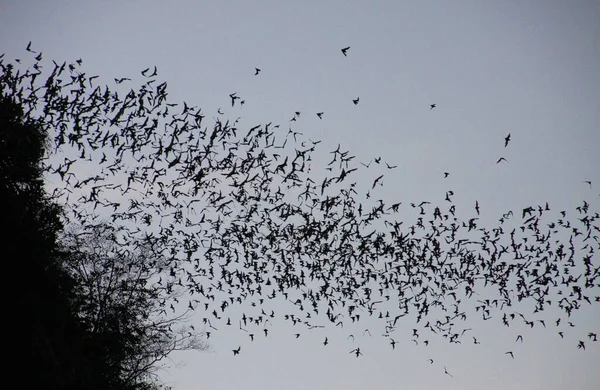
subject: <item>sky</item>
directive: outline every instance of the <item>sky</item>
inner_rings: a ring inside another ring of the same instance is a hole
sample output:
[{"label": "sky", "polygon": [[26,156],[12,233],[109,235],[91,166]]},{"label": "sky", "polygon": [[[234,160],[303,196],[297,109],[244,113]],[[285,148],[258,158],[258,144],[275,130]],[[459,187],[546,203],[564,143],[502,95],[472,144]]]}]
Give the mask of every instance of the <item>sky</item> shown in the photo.
[{"label": "sky", "polygon": [[[554,210],[572,210],[585,199],[597,211],[600,179],[600,2],[590,1],[318,1],[65,1],[0,1],[0,51],[7,61],[25,56],[27,42],[47,60],[72,61],[81,58],[87,74],[100,74],[99,82],[111,83],[114,77],[140,78],[140,70],[157,65],[160,79],[168,82],[169,100],[189,102],[201,107],[210,119],[220,107],[226,115],[247,125],[272,122],[302,133],[304,137],[323,141],[315,166],[340,144],[366,165],[374,156],[399,167],[385,172],[385,184],[376,195],[390,201],[442,203],[446,190],[454,190],[456,207],[468,215],[477,200],[482,210],[482,222],[493,226],[503,213],[547,201]],[[402,323],[406,337],[399,336],[395,351],[380,335],[360,335],[364,329],[333,329],[303,330],[300,338],[294,338],[296,330],[282,321],[274,321],[269,335],[251,342],[244,332],[223,328],[211,334],[211,351],[174,353],[170,367],[159,376],[176,390],[209,389],[426,389],[596,389],[600,381],[598,343],[589,343],[585,351],[578,350],[575,343],[590,331],[600,332],[600,312],[597,305],[577,313],[578,328],[562,340],[554,327],[532,329],[474,318],[467,323],[480,344],[475,345],[467,337],[462,344],[452,345],[442,338],[432,339],[429,347],[410,342],[411,322]],[[228,95],[235,92],[247,103],[231,108]],[[358,345],[364,353],[358,358],[348,352]],[[504,137],[511,133],[510,145],[504,148]],[[524,336],[524,343],[514,343],[518,333]],[[241,345],[241,353],[234,357],[231,350]],[[296,111],[302,112],[297,121],[289,122]],[[326,348],[321,344],[326,335],[331,342]],[[355,332],[355,341],[347,340],[348,332]],[[326,175],[315,167],[314,176]],[[340,49],[350,46],[345,57]],[[504,353],[514,351],[514,360]],[[495,164],[501,156],[508,161]]]}]

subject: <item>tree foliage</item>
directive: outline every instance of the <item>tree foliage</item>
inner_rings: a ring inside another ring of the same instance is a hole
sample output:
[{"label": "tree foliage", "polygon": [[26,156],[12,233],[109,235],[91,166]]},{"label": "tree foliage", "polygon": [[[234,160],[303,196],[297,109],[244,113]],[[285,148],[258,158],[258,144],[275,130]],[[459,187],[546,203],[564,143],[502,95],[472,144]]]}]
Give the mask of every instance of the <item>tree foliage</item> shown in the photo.
[{"label": "tree foliage", "polygon": [[[182,325],[183,316],[162,318],[156,310],[164,298],[150,286],[143,283],[149,275],[149,252],[132,253],[129,259],[106,258],[107,253],[86,251],[110,242],[108,237],[97,227],[94,237],[83,242],[74,235],[63,233],[62,208],[48,197],[44,188],[42,162],[47,144],[47,134],[39,123],[25,117],[22,106],[11,97],[2,94],[0,101],[0,211],[2,217],[2,232],[0,238],[7,275],[14,280],[22,279],[20,288],[9,282],[14,289],[9,296],[7,313],[12,313],[5,329],[11,340],[10,358],[21,372],[24,365],[33,373],[19,380],[23,386],[63,389],[156,389],[160,384],[153,375],[156,363],[174,350],[207,348],[205,344],[198,341],[197,334],[171,330],[176,325]],[[127,269],[118,268],[118,261],[127,262]]]},{"label": "tree foliage", "polygon": [[61,237],[61,244],[67,255],[64,268],[74,278],[80,299],[78,314],[80,319],[91,332],[104,340],[102,346],[107,349],[102,355],[111,357],[107,361],[127,383],[142,383],[153,379],[159,363],[174,351],[189,350],[205,350],[209,347],[194,328],[185,325],[190,309],[175,316],[169,316],[166,310],[169,300],[178,301],[178,290],[168,292],[161,288],[159,268],[165,261],[154,255],[144,244],[132,252],[120,252],[117,239],[118,231],[108,223],[94,226],[72,228]]}]

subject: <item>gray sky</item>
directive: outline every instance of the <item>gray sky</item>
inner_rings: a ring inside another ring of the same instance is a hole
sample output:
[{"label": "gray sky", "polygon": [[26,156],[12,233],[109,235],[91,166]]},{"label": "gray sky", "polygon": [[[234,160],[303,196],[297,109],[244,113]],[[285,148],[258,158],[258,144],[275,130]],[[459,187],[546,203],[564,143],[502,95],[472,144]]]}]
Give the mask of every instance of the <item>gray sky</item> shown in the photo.
[{"label": "gray sky", "polygon": [[[475,199],[481,204],[483,224],[493,227],[502,213],[547,201],[554,210],[572,210],[585,199],[597,211],[600,180],[600,1],[300,1],[55,1],[3,1],[0,7],[0,49],[9,60],[23,56],[28,42],[48,60],[71,61],[82,57],[87,75],[100,74],[101,82],[112,83],[113,77],[139,77],[139,70],[156,64],[161,79],[168,82],[169,99],[199,105],[210,119],[221,106],[229,118],[241,116],[245,125],[273,122],[286,129],[296,110],[302,113],[293,129],[314,140],[323,140],[320,151],[323,158],[340,143],[365,164],[378,155],[398,169],[386,171],[385,183],[376,196],[391,201],[443,203],[445,190],[453,190],[460,215],[473,214]],[[177,390],[205,389],[433,389],[596,389],[600,381],[598,343],[589,343],[586,352],[575,349],[576,341],[591,331],[600,332],[600,314],[597,305],[576,315],[579,326],[562,340],[553,325],[542,331],[473,318],[467,323],[481,344],[473,345],[469,336],[459,345],[451,345],[443,338],[431,338],[429,347],[411,343],[412,323],[403,322],[395,351],[380,335],[359,337],[365,328],[305,331],[296,340],[291,325],[275,320],[268,337],[258,335],[252,344],[245,333],[223,327],[210,338],[213,352],[174,354],[174,362],[183,365],[160,375]],[[228,95],[234,92],[247,101],[243,107],[231,108]],[[347,353],[358,345],[365,354],[359,358]],[[241,355],[234,357],[230,350],[241,345]],[[510,132],[512,142],[504,149],[504,137]],[[541,317],[552,323],[555,316],[544,313]],[[524,344],[515,343],[516,335],[523,334]],[[357,336],[354,342],[345,339],[351,331]],[[350,45],[347,58],[339,49]],[[507,163],[495,164],[498,157],[506,157]],[[503,353],[513,350],[515,360]],[[326,335],[332,344],[321,345]],[[263,71],[254,77],[255,66]],[[315,166],[315,175],[325,175]],[[363,181],[376,177],[373,171]],[[444,365],[453,376],[444,375]],[[591,190],[584,180],[594,182]],[[360,96],[358,106],[351,101]],[[315,114],[323,111],[322,121]]]}]

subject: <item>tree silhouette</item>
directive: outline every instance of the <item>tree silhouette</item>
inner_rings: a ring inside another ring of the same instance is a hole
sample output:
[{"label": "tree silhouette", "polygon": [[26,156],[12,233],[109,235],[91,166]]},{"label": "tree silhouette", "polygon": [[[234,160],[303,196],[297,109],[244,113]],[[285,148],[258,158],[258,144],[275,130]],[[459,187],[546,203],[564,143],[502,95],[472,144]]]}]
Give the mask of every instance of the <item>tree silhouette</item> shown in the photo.
[{"label": "tree silhouette", "polygon": [[45,134],[34,122],[23,121],[23,110],[9,97],[3,95],[0,102],[0,200],[0,210],[3,228],[0,237],[7,274],[14,278],[22,277],[26,287],[7,300],[8,310],[15,317],[7,323],[6,334],[24,343],[14,350],[14,362],[28,362],[39,374],[39,383],[45,382],[51,387],[57,387],[70,381],[70,369],[75,367],[72,357],[65,352],[74,347],[74,340],[67,337],[78,332],[77,322],[73,321],[70,298],[74,284],[61,269],[55,246],[56,235],[61,226],[59,218],[59,208],[47,200],[44,194],[40,165],[40,161],[43,155]]},{"label": "tree silhouette", "polygon": [[[341,145],[329,154],[333,157],[325,172],[313,170],[312,161],[320,141],[307,140],[291,128],[287,132],[272,124],[242,126],[240,120],[226,121],[221,110],[211,127],[205,125],[203,111],[185,102],[178,104],[167,101],[167,83],[158,81],[156,68],[142,71],[143,83],[137,88],[99,86],[81,70],[81,62],[56,64],[41,86],[35,83],[42,71],[15,73],[12,66],[2,64],[0,90],[26,107],[26,115],[53,130],[54,156],[48,160],[44,171],[55,180],[55,197],[69,207],[71,221],[90,227],[98,215],[110,215],[112,223],[120,227],[118,248],[123,254],[144,243],[167,260],[162,269],[162,286],[167,291],[177,284],[198,301],[206,326],[230,325],[229,307],[242,304],[244,313],[235,320],[243,331],[255,328],[267,335],[267,321],[275,316],[308,328],[376,321],[386,337],[393,335],[401,321],[407,320],[451,342],[460,342],[465,332],[461,325],[470,316],[500,320],[506,327],[516,320],[533,325],[552,302],[560,311],[556,324],[562,328],[575,310],[598,304],[599,268],[593,256],[599,241],[598,213],[585,201],[571,212],[552,210],[548,204],[530,205],[505,213],[494,228],[479,227],[478,215],[461,218],[448,190],[445,203],[384,201],[373,196],[385,182],[386,170],[379,158],[361,168]],[[367,182],[354,181],[358,170],[372,178]],[[408,216],[399,221],[401,208]],[[233,93],[231,105],[241,98]]]},{"label": "tree silhouette", "polygon": [[64,268],[74,279],[78,288],[78,295],[81,299],[78,314],[92,334],[103,340],[102,345],[106,350],[102,354],[126,383],[143,383],[153,378],[158,363],[174,351],[189,350],[206,350],[208,346],[193,327],[184,326],[191,308],[187,308],[180,314],[174,314],[179,295],[177,285],[169,293],[161,288],[159,270],[166,261],[153,255],[144,244],[135,251],[125,253],[121,251],[116,241],[118,230],[105,223],[94,226],[72,228],[61,236],[61,244],[67,255]]},{"label": "tree silhouette", "polygon": [[[152,289],[139,284],[140,279],[117,277],[116,268],[109,268],[106,259],[99,254],[85,257],[84,248],[105,237],[99,234],[84,244],[68,239],[72,236],[62,234],[61,208],[47,197],[43,184],[41,164],[46,145],[46,134],[37,122],[24,119],[23,110],[12,98],[3,95],[0,99],[0,210],[2,217],[2,233],[0,237],[7,274],[15,279],[23,278],[22,288],[9,292],[7,311],[13,316],[5,325],[6,334],[19,343],[9,350],[12,360],[20,366],[15,368],[22,371],[25,364],[33,374],[20,379],[24,386],[40,386],[53,389],[87,388],[92,389],[143,389],[158,388],[158,383],[152,375],[155,364],[173,350],[192,347],[199,348],[204,346],[186,333],[178,337],[168,328],[181,322],[181,316],[161,321],[145,321],[159,303],[160,296],[154,295]],[[74,274],[75,266],[92,271],[88,279],[81,279],[82,274]],[[130,267],[138,278],[147,275],[134,266]],[[103,309],[102,315],[91,316],[100,303]],[[99,281],[108,279],[120,285],[104,285]],[[67,245],[58,245],[60,237]],[[120,302],[115,293],[122,293]],[[188,340],[187,344],[173,344]],[[103,262],[103,268],[95,267]]]}]

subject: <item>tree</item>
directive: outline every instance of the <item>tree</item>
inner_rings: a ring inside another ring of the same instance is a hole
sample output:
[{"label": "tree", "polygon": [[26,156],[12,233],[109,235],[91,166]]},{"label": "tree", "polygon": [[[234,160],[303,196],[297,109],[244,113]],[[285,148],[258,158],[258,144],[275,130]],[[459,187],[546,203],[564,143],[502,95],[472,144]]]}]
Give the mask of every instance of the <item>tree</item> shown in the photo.
[{"label": "tree", "polygon": [[157,364],[174,351],[189,350],[205,351],[208,346],[195,329],[184,325],[190,311],[187,307],[182,314],[173,315],[179,298],[178,286],[163,289],[158,270],[165,261],[154,256],[145,243],[131,251],[124,251],[118,242],[119,230],[106,223],[93,226],[72,228],[61,237],[61,244],[67,256],[64,267],[75,280],[80,300],[78,314],[85,326],[100,342],[103,351],[99,353],[109,364],[117,377],[123,378],[124,382],[133,384],[147,382],[155,379],[154,374],[158,368]]},{"label": "tree", "polygon": [[72,317],[71,297],[73,286],[72,280],[62,271],[55,244],[56,236],[61,227],[59,216],[60,210],[58,206],[50,202],[44,195],[40,164],[44,148],[45,134],[35,122],[24,120],[22,108],[9,97],[2,95],[0,102],[0,193],[0,212],[2,216],[3,232],[0,236],[4,262],[8,270],[7,275],[24,278],[23,284],[27,286],[16,294],[12,293],[7,312],[12,312],[13,320],[7,322],[6,332],[15,340],[20,340],[23,344],[14,347],[12,358],[16,362],[27,362],[38,373],[39,384],[43,382],[51,388],[58,388],[70,381],[73,362],[67,352],[73,344],[65,335],[74,334],[79,330]]},{"label": "tree", "polygon": [[[242,132],[240,120],[226,121],[218,117],[211,128],[204,125],[205,114],[190,104],[167,103],[167,82],[158,83],[156,69],[141,71],[145,81],[139,88],[110,90],[108,86],[95,86],[78,64],[55,64],[43,87],[22,89],[42,73],[15,75],[3,64],[2,91],[28,106],[27,115],[56,130],[53,146],[67,157],[56,158],[46,166],[46,172],[61,180],[55,194],[72,209],[72,219],[87,227],[98,214],[105,213],[126,232],[118,244],[125,248],[145,242],[166,259],[162,281],[166,289],[179,281],[189,294],[199,297],[207,326],[231,320],[225,313],[232,305],[249,303],[239,320],[240,328],[263,327],[270,317],[276,315],[312,329],[324,321],[340,326],[375,319],[386,336],[392,335],[403,317],[452,342],[461,341],[461,325],[470,315],[499,319],[508,327],[514,320],[530,323],[553,302],[567,318],[578,309],[598,304],[599,268],[593,254],[599,240],[598,214],[585,202],[577,207],[574,219],[565,211],[555,214],[547,204],[529,205],[503,215],[498,225],[490,229],[479,225],[477,216],[460,217],[449,190],[443,206],[424,201],[406,205],[392,200],[359,201],[357,195],[375,193],[383,183],[384,173],[365,183],[351,180],[361,168],[350,153],[338,146],[323,178],[312,171],[312,157],[320,141],[305,140],[292,129],[281,134],[276,124],[250,125]],[[284,300],[290,309],[284,314],[269,310],[271,301]],[[396,218],[401,207],[414,214],[414,223]],[[240,98],[232,94],[232,105]]]},{"label": "tree", "polygon": [[[61,389],[79,388],[118,389],[147,389],[160,387],[153,374],[157,362],[174,350],[207,348],[194,333],[171,329],[181,324],[186,314],[167,318],[158,315],[157,308],[169,298],[158,290],[142,283],[150,276],[149,252],[141,250],[127,258],[110,251],[110,235],[106,235],[106,227],[95,227],[93,239],[80,240],[81,236],[62,232],[62,209],[48,198],[44,190],[41,163],[46,147],[46,134],[37,122],[25,119],[21,106],[10,97],[2,95],[0,99],[0,210],[2,217],[2,233],[0,237],[7,275],[23,278],[23,287],[16,294],[11,290],[8,311],[14,316],[7,324],[5,332],[20,343],[10,350],[11,360],[26,365],[35,373],[21,380],[24,385]],[[85,250],[89,248],[101,250],[96,253]]]}]

